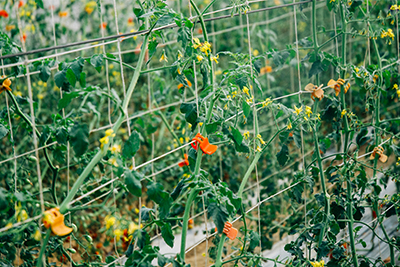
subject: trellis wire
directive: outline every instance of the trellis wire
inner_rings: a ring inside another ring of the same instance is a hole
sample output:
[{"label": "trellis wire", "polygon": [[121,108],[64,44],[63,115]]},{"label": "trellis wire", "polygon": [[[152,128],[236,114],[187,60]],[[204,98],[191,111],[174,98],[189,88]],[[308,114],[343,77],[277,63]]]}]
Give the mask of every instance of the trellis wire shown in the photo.
[{"label": "trellis wire", "polygon": [[[293,6],[293,13],[294,25],[295,33],[296,49],[297,69],[299,92],[301,92],[302,91],[301,78],[300,61],[298,41],[297,17],[297,15],[296,6]],[[306,174],[305,164],[304,145],[303,129],[300,127],[301,149],[300,147],[301,152],[302,164],[303,173]],[[307,225],[307,208],[306,185],[304,185],[304,220],[305,228]],[[301,93],[299,93],[298,96],[298,100],[300,105],[302,105],[301,97]],[[305,246],[305,255],[307,255],[307,246]],[[292,1],[295,2],[295,0]]]},{"label": "trellis wire", "polygon": [[[158,159],[160,159],[165,156],[171,153],[169,152],[155,159],[153,159],[138,166],[139,167],[137,168],[142,167],[150,163],[153,165],[154,161],[155,161]],[[40,148],[37,147],[36,146],[34,151],[37,155],[37,159],[38,159],[37,163],[39,164],[39,162],[38,152]],[[301,92],[301,87],[300,90],[297,94],[299,96],[299,100],[302,93],[309,93],[307,92]],[[31,74],[29,73],[29,69],[28,72],[27,76],[29,81],[28,84],[28,90],[30,81],[29,78]],[[258,208],[265,201],[264,199],[262,203],[259,198],[258,204],[259,202]],[[121,71],[122,73],[122,60],[120,56]],[[15,152],[14,150],[14,156],[13,158],[15,161],[16,164],[16,159]],[[255,185],[259,186],[258,177],[256,174],[257,178],[257,184]],[[249,51],[251,52],[250,43],[249,41]],[[371,154],[372,152],[368,153],[363,155],[364,156]],[[303,167],[304,165],[304,154],[302,158],[303,160]],[[280,97],[275,99],[274,100],[280,99],[285,97]],[[159,173],[155,174],[152,170],[152,175],[156,175]],[[299,76],[299,82],[301,86],[300,78],[300,74]],[[247,27],[249,27],[248,20],[247,21]],[[31,102],[32,101],[32,95],[30,95]],[[390,138],[384,142],[385,143],[390,140]],[[183,147],[185,147],[183,146],[182,146],[176,150],[176,151]],[[296,39],[297,37],[297,28],[296,30]],[[302,153],[304,153],[304,147],[302,150]],[[262,2],[260,1],[251,1],[254,2]],[[27,65],[27,61],[25,61],[25,65]],[[297,57],[298,55],[298,48],[297,50]],[[122,78],[123,80],[123,74],[121,74]],[[185,146],[188,145],[191,143],[189,143],[185,145]],[[248,19],[248,14],[246,14],[246,15]],[[119,43],[117,39],[118,45],[119,47]],[[175,166],[177,164],[175,164],[171,166]],[[252,211],[250,210],[245,213]],[[129,118],[127,118],[127,120],[128,122]],[[129,122],[128,124],[128,129],[129,127]],[[78,199],[77,199],[74,201],[78,201]],[[120,53],[121,56],[121,51],[119,51]],[[251,53],[250,54],[250,59],[251,57]],[[150,108],[151,110],[151,105],[150,104]],[[250,38],[249,36],[249,40],[250,42]],[[0,164],[2,163],[4,162],[0,162]],[[84,197],[82,195],[82,197],[80,199]],[[56,143],[55,141],[53,144]],[[114,2],[115,4],[115,0],[114,0]],[[255,107],[255,105],[252,106]],[[67,164],[68,166],[70,165],[68,164]],[[206,210],[202,211],[205,212],[205,211]],[[295,5],[294,8],[295,10]],[[297,41],[296,44],[297,46]],[[300,73],[300,68],[299,71]],[[302,144],[303,146],[303,141]],[[153,158],[153,153],[152,156]],[[359,158],[362,156],[358,157]],[[257,174],[257,169],[256,172]],[[250,3],[249,1],[248,3]],[[294,93],[293,95],[295,95]],[[153,111],[149,111],[151,112]],[[96,130],[98,130],[97,128]],[[116,179],[118,179],[117,177]],[[292,186],[294,186],[293,184]],[[285,190],[287,190],[286,188]],[[39,217],[38,215],[37,217]],[[294,13],[295,15],[295,12]],[[249,32],[249,29],[248,30]],[[197,93],[197,90],[196,91]],[[40,175],[39,176],[40,178]],[[71,203],[72,205],[72,202]]]},{"label": "trellis wire", "polygon": [[[103,38],[99,38],[61,45],[33,50],[25,52],[2,56],[0,58],[1,59],[23,56],[49,51],[81,45],[91,43],[99,42],[112,39],[116,39],[124,37],[132,37],[136,35],[141,35],[146,34],[150,31],[147,30],[137,31],[137,32],[112,35]],[[260,12],[268,10],[278,9],[283,7],[287,7],[295,5],[299,5],[309,3],[313,0],[306,0],[301,2],[286,4],[254,10],[252,11],[247,11],[247,14],[251,14]],[[229,18],[243,14],[244,13],[238,13],[231,15],[227,15],[211,18],[213,19],[204,19],[205,22],[222,19]],[[163,30],[165,29],[177,27],[176,23],[172,23],[164,26],[158,27],[153,29],[153,31]],[[23,65],[20,61],[19,63],[9,64],[5,67],[10,67],[14,66]],[[118,40],[108,41],[107,43],[118,42]],[[72,53],[77,51],[72,50],[65,53]],[[198,17],[191,17],[190,21]],[[40,60],[38,58],[34,61]],[[45,57],[40,59],[46,59]],[[266,1],[268,0],[261,0]],[[316,0],[321,1],[323,0]],[[54,55],[51,56],[54,57]]]}]

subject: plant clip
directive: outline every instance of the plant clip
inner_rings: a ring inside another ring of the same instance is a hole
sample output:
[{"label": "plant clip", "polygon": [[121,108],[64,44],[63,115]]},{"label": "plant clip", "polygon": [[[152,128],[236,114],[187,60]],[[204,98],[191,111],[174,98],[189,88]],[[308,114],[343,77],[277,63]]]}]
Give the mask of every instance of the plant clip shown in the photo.
[{"label": "plant clip", "polygon": [[370,160],[376,159],[375,158],[376,154],[380,155],[379,156],[379,160],[383,163],[385,163],[386,162],[388,158],[387,156],[383,154],[384,150],[382,146],[376,146],[378,147],[374,147],[374,149],[371,155],[370,156]]},{"label": "plant clip", "polygon": [[181,162],[178,163],[178,166],[181,167],[185,166],[189,166],[188,155],[186,154],[184,154],[185,159]]},{"label": "plant clip", "polygon": [[238,230],[235,228],[231,226],[233,225],[229,222],[226,222],[224,226],[223,233],[225,233],[228,238],[232,240],[234,240],[236,237],[238,233]]},{"label": "plant clip", "polygon": [[64,215],[59,212],[59,207],[57,207],[46,211],[45,210],[43,222],[45,227],[47,228],[51,227],[52,232],[56,235],[59,236],[64,236],[70,234],[73,230],[72,228],[68,227],[64,224]]},{"label": "plant clip", "polygon": [[200,148],[203,152],[204,153],[210,155],[214,153],[217,150],[218,146],[214,145],[209,143],[209,141],[207,137],[203,137],[200,133],[197,133],[193,140],[197,142],[191,144],[193,148],[197,150],[198,146],[198,142],[200,144]]}]

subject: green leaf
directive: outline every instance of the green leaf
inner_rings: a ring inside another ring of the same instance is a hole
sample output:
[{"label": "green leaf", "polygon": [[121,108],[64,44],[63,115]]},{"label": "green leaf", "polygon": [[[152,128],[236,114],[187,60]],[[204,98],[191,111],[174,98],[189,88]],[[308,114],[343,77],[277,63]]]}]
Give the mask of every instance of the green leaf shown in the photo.
[{"label": "green leaf", "polygon": [[137,246],[141,249],[143,249],[143,247],[150,243],[150,237],[146,231],[142,229],[138,229],[140,230],[136,230],[133,234],[133,237],[136,241],[137,239]]},{"label": "green leaf", "polygon": [[73,61],[69,67],[73,72],[76,78],[76,79],[80,79],[80,75],[83,69],[83,68],[85,61],[84,59],[79,57],[74,62]]},{"label": "green leaf", "polygon": [[66,74],[66,78],[71,85],[72,86],[74,87],[76,83],[76,77],[74,73],[71,69],[67,69]]},{"label": "green leaf", "polygon": [[96,70],[100,73],[102,65],[103,65],[103,61],[104,55],[102,54],[98,55],[93,55],[90,60],[90,64],[95,67]]},{"label": "green leaf", "polygon": [[69,105],[69,104],[72,100],[72,99],[76,98],[81,95],[80,94],[79,92],[69,92],[71,93],[66,93],[64,94],[62,99],[60,99],[58,105],[58,109],[60,110],[64,108]]},{"label": "green leaf", "polygon": [[140,148],[140,141],[139,134],[137,131],[133,131],[129,138],[125,143],[123,147],[122,152],[123,157],[127,158],[132,158]]},{"label": "green leaf", "polygon": [[83,155],[86,151],[89,145],[89,141],[88,136],[89,138],[89,132],[88,125],[86,124],[80,124],[76,123],[71,129],[69,133],[70,137],[70,141],[73,148],[77,157]]},{"label": "green leaf", "polygon": [[151,60],[156,51],[158,44],[159,44],[157,40],[153,40],[149,42],[148,46],[149,56],[148,60],[146,64]]},{"label": "green leaf", "polygon": [[42,8],[43,10],[44,7],[43,0],[35,0],[36,3],[38,7]]},{"label": "green leaf", "polygon": [[192,124],[192,130],[197,124],[197,120],[198,116],[197,111],[197,106],[195,102],[193,101],[194,102],[182,103],[180,107],[180,111],[184,114],[185,114],[185,120],[191,124]]},{"label": "green leaf", "polygon": [[128,171],[128,170],[124,172],[125,180],[125,184],[130,193],[138,197],[140,197],[142,194],[142,186],[140,180],[144,177],[143,174],[140,173],[134,170],[132,171]]},{"label": "green leaf", "polygon": [[215,133],[217,130],[219,125],[221,125],[221,122],[219,121],[215,121],[217,122],[214,122],[206,124],[205,129],[206,127],[206,131],[208,135],[212,133]]},{"label": "green leaf", "polygon": [[171,226],[168,222],[161,227],[161,233],[163,238],[166,243],[166,244],[172,248],[174,245],[174,236],[172,231]]},{"label": "green leaf", "polygon": [[85,88],[86,86],[86,74],[85,72],[81,72],[79,82],[82,88]]},{"label": "green leaf", "polygon": [[65,71],[59,71],[61,72],[57,72],[54,76],[54,78],[55,84],[58,85],[56,86],[60,88],[62,87],[64,83],[66,78],[65,75],[66,75]]},{"label": "green leaf", "polygon": [[253,252],[256,247],[259,246],[260,242],[260,237],[258,233],[252,230],[250,232],[250,241],[249,248],[248,248],[250,252]]},{"label": "green leaf", "polygon": [[326,70],[327,66],[328,65],[324,62],[320,62],[322,61],[318,60],[313,63],[311,68],[309,72],[309,78],[322,72]]},{"label": "green leaf", "polygon": [[4,213],[7,212],[8,208],[8,202],[6,196],[7,191],[3,188],[0,188],[0,213]]},{"label": "green leaf", "polygon": [[160,205],[160,217],[163,218],[168,214],[172,199],[169,193],[163,190],[163,186],[159,183],[154,182],[147,186],[148,191],[147,192],[149,199]]},{"label": "green leaf", "polygon": [[208,216],[212,218],[214,222],[217,227],[218,231],[218,233],[222,233],[223,229],[225,224],[228,219],[228,213],[225,207],[214,202],[213,202],[208,205]]},{"label": "green leaf", "polygon": [[157,27],[167,25],[173,23],[175,20],[173,14],[165,14],[164,16],[160,17],[157,21],[156,25]]},{"label": "green leaf", "polygon": [[283,145],[281,151],[280,150],[277,154],[277,158],[280,165],[283,166],[286,164],[289,159],[289,153],[288,153],[289,151],[287,146],[285,145]]},{"label": "green leaf", "polygon": [[51,74],[51,70],[50,70],[49,66],[45,65],[42,65],[40,68],[39,78],[44,82],[47,82]]},{"label": "green leaf", "polygon": [[239,130],[233,127],[232,128],[232,133],[234,140],[237,144],[241,144],[243,140],[243,135],[241,134]]},{"label": "green leaf", "polygon": [[58,128],[57,129],[55,135],[56,140],[59,144],[63,144],[66,145],[67,143],[68,136],[68,132],[65,127],[60,127]]},{"label": "green leaf", "polygon": [[4,125],[0,124],[0,139],[4,138],[8,133],[9,131]]},{"label": "green leaf", "polygon": [[242,104],[242,108],[244,116],[247,117],[249,116],[250,112],[250,108],[251,108],[249,104],[244,100],[243,100]]}]

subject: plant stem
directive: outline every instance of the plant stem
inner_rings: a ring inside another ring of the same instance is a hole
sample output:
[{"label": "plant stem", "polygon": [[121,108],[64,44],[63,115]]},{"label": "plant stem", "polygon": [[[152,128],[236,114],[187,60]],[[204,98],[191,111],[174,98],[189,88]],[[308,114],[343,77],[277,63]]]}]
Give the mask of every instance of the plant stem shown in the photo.
[{"label": "plant stem", "polygon": [[181,238],[181,244],[180,257],[183,263],[185,262],[186,238],[188,226],[188,222],[190,214],[190,208],[192,203],[198,194],[199,188],[194,187],[190,193],[185,205],[185,211],[183,217],[183,222]]},{"label": "plant stem", "polygon": [[315,150],[316,155],[320,174],[320,179],[322,188],[322,192],[324,196],[325,204],[324,202],[325,216],[325,221],[320,233],[318,243],[318,247],[320,246],[323,239],[325,235],[325,232],[326,226],[330,212],[330,197],[327,191],[326,186],[321,157],[320,153],[319,144],[318,138],[316,133],[316,129],[314,127],[313,132],[313,134]]},{"label": "plant stem", "polygon": [[[77,179],[66,198],[65,198],[60,207],[60,212],[65,213],[68,209],[69,204],[75,196],[81,185],[85,179],[96,165],[102,159],[106,153],[108,149],[109,144],[107,144],[101,149],[100,149]],[[121,125],[127,112],[127,108],[132,95],[137,83],[144,60],[144,58],[148,41],[148,35],[145,35],[136,69],[129,85],[126,96],[123,103],[122,108],[125,114],[120,113],[119,117],[117,121],[112,128],[115,134]]]},{"label": "plant stem", "polygon": [[[53,175],[52,184],[52,192],[51,190],[52,197],[55,203],[58,205],[58,202],[55,191],[55,184],[58,174],[58,168],[54,167],[49,157],[47,148],[44,148],[44,153],[46,161],[48,165],[52,171]],[[32,128],[32,132],[34,130],[33,127],[32,123],[27,116],[23,113],[18,104],[14,96],[10,91],[6,90],[6,91],[11,99],[16,109],[17,114],[21,116],[26,123]],[[37,135],[40,140],[41,136],[41,135],[37,129],[35,129]],[[45,146],[47,141],[47,139],[44,143]]]},{"label": "plant stem", "polygon": [[[313,0],[312,3],[312,25],[313,37],[314,49],[315,57],[318,58],[318,42],[316,24],[316,1],[318,0]],[[319,76],[320,75],[316,74],[316,84],[318,87],[319,83]]]},{"label": "plant stem", "polygon": [[222,255],[224,244],[226,237],[226,235],[224,234],[222,234],[221,237],[218,247],[216,259],[215,267],[221,267],[222,265]]},{"label": "plant stem", "polygon": [[245,174],[240,185],[238,192],[238,196],[241,200],[243,191],[248,179],[250,176],[256,164],[260,158],[263,153],[269,145],[275,138],[279,134],[286,129],[286,126],[275,133],[266,144],[263,148],[261,152],[256,153],[254,158],[251,164]]},{"label": "plant stem", "polygon": [[42,260],[45,252],[46,246],[50,238],[51,230],[51,228],[47,229],[45,238],[43,240],[37,261],[36,267],[41,267],[42,265]]},{"label": "plant stem", "polygon": [[[346,171],[345,176],[346,176],[347,198],[347,210],[349,222],[349,227],[348,232],[349,230],[350,243],[352,258],[354,267],[358,267],[358,261],[355,244],[353,227],[354,219],[353,215],[352,192],[351,188],[352,188],[350,179]],[[348,119],[345,115],[344,122],[345,140],[343,149],[344,155],[344,162],[346,161],[347,155],[347,151],[349,139],[349,130]],[[341,61],[343,69],[346,64],[346,34],[342,34],[342,56]],[[342,2],[340,5],[340,10],[342,26],[342,32],[346,32],[347,25],[344,8]],[[341,99],[341,103],[342,109],[346,109],[344,85],[342,85],[340,95]],[[345,73],[344,69],[341,74],[344,79]]]}]

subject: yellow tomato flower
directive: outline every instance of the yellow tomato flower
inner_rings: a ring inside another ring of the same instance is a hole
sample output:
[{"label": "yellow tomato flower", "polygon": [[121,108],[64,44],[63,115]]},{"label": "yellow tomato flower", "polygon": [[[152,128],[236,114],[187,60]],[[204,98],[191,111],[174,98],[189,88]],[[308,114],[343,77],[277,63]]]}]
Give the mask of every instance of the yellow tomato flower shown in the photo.
[{"label": "yellow tomato flower", "polygon": [[106,225],[106,229],[110,229],[116,222],[116,218],[113,216],[107,215],[105,218]]},{"label": "yellow tomato flower", "polygon": [[295,113],[298,115],[300,114],[301,111],[302,113],[302,106],[299,108],[298,109],[295,105],[294,107],[295,111],[292,112]]},{"label": "yellow tomato flower", "polygon": [[213,56],[211,57],[211,61],[214,61],[217,65],[219,62],[218,61],[219,55],[215,56]]},{"label": "yellow tomato flower", "polygon": [[178,60],[180,60],[183,56],[181,52],[179,50],[178,52]]},{"label": "yellow tomato flower", "polygon": [[114,158],[110,158],[108,161],[109,163],[116,167],[120,167],[119,166],[116,159]]},{"label": "yellow tomato flower", "polygon": [[139,229],[139,226],[133,222],[132,221],[129,225],[128,232],[129,235],[133,234],[135,231]]},{"label": "yellow tomato flower", "polygon": [[94,10],[94,9],[97,5],[98,4],[94,1],[92,1],[88,2],[85,6],[85,9],[84,9],[87,14],[88,12],[89,16]]},{"label": "yellow tomato flower", "polygon": [[289,130],[292,129],[292,124],[289,122],[287,126],[288,131]]},{"label": "yellow tomato flower", "polygon": [[201,45],[200,50],[202,52],[206,54],[206,56],[208,56],[208,52],[211,52],[211,45],[210,43],[206,41],[207,42],[203,42],[205,43]]},{"label": "yellow tomato flower", "polygon": [[273,102],[270,98],[267,98],[263,103],[262,101],[262,106],[265,107],[266,107]]},{"label": "yellow tomato flower", "polygon": [[261,152],[263,150],[258,146],[257,145],[256,151]]},{"label": "yellow tomato flower", "polygon": [[199,39],[194,37],[193,40],[193,44],[194,42],[193,47],[195,49],[196,49],[201,46],[200,40]]},{"label": "yellow tomato flower", "polygon": [[259,54],[259,51],[256,49],[253,50],[253,55],[256,56],[260,55]]},{"label": "yellow tomato flower", "polygon": [[249,87],[248,89],[245,85],[243,88],[243,92],[249,96],[250,96],[249,91]]},{"label": "yellow tomato flower", "polygon": [[115,137],[115,134],[113,129],[109,129],[105,131],[106,136]]},{"label": "yellow tomato flower", "polygon": [[167,57],[164,52],[159,60],[159,62],[166,61],[164,62],[168,62]]},{"label": "yellow tomato flower", "polygon": [[121,145],[117,144],[114,144],[110,149],[113,154],[118,153],[122,152],[121,151]]},{"label": "yellow tomato flower", "polygon": [[257,134],[257,137],[260,141],[262,145],[265,145],[265,141],[263,140],[261,135],[259,134]]},{"label": "yellow tomato flower", "polygon": [[116,236],[116,241],[119,241],[122,235],[123,235],[123,231],[120,229],[115,229],[114,232],[115,238]]},{"label": "yellow tomato flower", "polygon": [[345,110],[346,109],[342,110],[341,114],[341,118],[343,118],[343,116],[348,112]]},{"label": "yellow tomato flower", "polygon": [[252,102],[253,104],[253,99],[252,98],[248,98],[247,100],[246,98],[246,102],[250,105]]},{"label": "yellow tomato flower", "polygon": [[396,84],[394,84],[393,87],[394,90],[397,90],[398,89],[398,85]]},{"label": "yellow tomato flower", "polygon": [[305,111],[306,115],[310,118],[310,116],[312,113],[311,107],[307,106],[306,105]]},{"label": "yellow tomato flower", "polygon": [[245,139],[248,139],[250,135],[249,131],[245,131],[247,132],[244,132],[243,137],[244,135]]},{"label": "yellow tomato flower", "polygon": [[41,239],[41,232],[38,230],[37,229],[33,235],[33,237],[36,241],[40,241]]},{"label": "yellow tomato flower", "polygon": [[199,55],[196,56],[196,57],[198,61],[202,61],[204,59],[203,56]]}]

